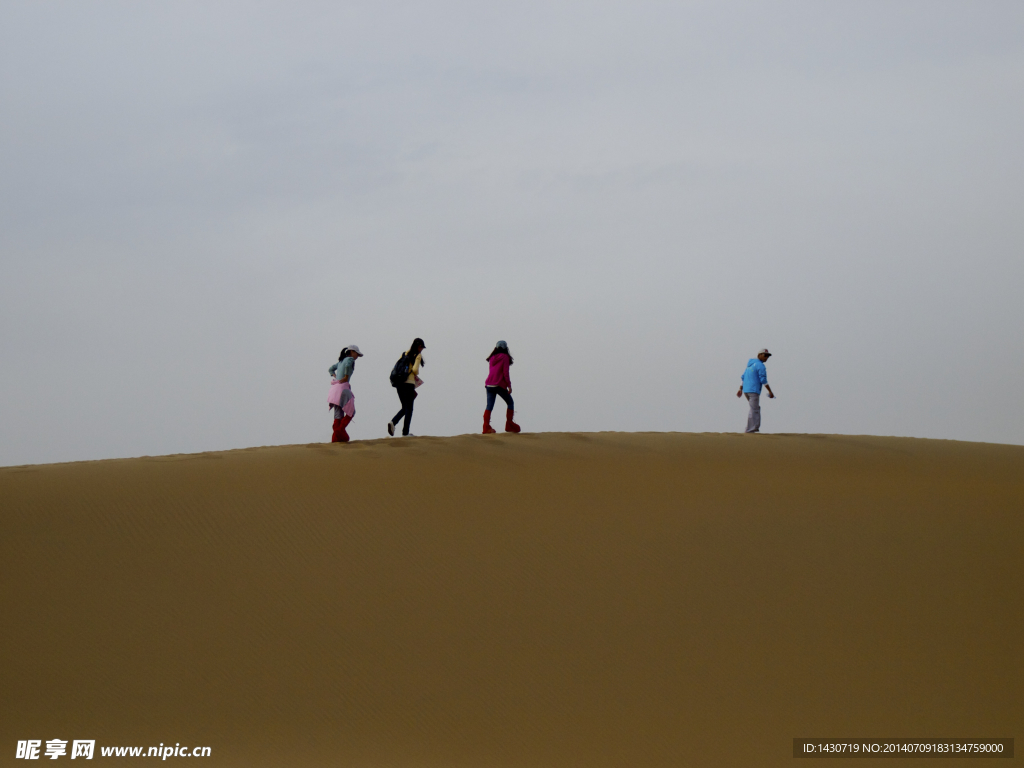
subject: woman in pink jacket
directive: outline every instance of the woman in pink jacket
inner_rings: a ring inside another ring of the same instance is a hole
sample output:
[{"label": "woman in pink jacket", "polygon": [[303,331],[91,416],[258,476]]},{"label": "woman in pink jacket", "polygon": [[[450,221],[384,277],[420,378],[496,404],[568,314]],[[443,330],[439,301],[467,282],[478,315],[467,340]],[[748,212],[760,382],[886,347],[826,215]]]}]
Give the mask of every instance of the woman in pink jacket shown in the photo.
[{"label": "woman in pink jacket", "polygon": [[505,401],[507,408],[505,431],[516,433],[520,432],[520,427],[513,422],[514,412],[514,404],[511,394],[511,384],[509,374],[509,367],[514,363],[505,340],[499,340],[494,349],[487,359],[490,366],[489,374],[485,382],[487,397],[487,403],[483,418],[483,435],[497,432],[490,425],[491,412],[494,406],[496,396],[500,396]]}]

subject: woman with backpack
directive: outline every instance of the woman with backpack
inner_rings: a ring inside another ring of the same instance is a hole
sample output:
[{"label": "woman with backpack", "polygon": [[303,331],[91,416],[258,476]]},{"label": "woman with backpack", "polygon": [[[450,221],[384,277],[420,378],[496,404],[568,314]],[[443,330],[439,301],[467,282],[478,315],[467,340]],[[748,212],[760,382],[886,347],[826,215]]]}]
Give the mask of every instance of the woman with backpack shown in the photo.
[{"label": "woman with backpack", "polygon": [[332,377],[331,387],[329,393],[329,406],[333,411],[334,418],[332,438],[331,442],[349,442],[349,436],[345,428],[355,416],[354,395],[351,390],[350,381],[353,374],[356,358],[363,356],[357,345],[351,345],[342,349],[337,363],[330,366],[328,370]]},{"label": "woman with backpack", "polygon": [[410,436],[410,427],[413,411],[413,402],[417,395],[416,389],[422,382],[418,376],[419,368],[425,364],[421,353],[425,348],[425,344],[421,338],[416,338],[407,350],[399,360],[392,372],[392,384],[396,387],[402,407],[392,420],[388,422],[387,429],[390,436],[394,436],[396,423],[404,417],[402,436]]},{"label": "woman with backpack", "polygon": [[489,434],[497,432],[490,425],[490,420],[496,397],[500,396],[507,405],[505,432],[520,433],[520,427],[513,421],[514,413],[514,402],[511,395],[512,390],[509,373],[509,368],[514,362],[505,340],[499,340],[496,344],[494,349],[487,359],[490,366],[489,374],[485,382],[485,387],[487,396],[486,407],[483,417],[483,434]]}]

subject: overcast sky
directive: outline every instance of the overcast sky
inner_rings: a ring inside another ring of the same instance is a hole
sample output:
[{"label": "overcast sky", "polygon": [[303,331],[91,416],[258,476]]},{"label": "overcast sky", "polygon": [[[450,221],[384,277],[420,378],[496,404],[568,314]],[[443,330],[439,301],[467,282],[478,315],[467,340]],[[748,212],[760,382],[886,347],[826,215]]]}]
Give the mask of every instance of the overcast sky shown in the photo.
[{"label": "overcast sky", "polygon": [[399,403],[386,374],[415,335],[428,344],[413,433],[443,435],[480,431],[487,354],[499,337],[510,342],[518,420],[524,430],[741,431],[747,407],[734,396],[745,364],[762,346],[774,352],[767,369],[777,399],[763,403],[764,431],[901,435],[1024,444],[1024,4],[1018,0],[801,2],[271,3],[2,2],[0,11],[0,465],[36,463],[330,440],[327,369],[343,345],[358,343],[366,354],[355,367],[353,439],[380,438]]}]

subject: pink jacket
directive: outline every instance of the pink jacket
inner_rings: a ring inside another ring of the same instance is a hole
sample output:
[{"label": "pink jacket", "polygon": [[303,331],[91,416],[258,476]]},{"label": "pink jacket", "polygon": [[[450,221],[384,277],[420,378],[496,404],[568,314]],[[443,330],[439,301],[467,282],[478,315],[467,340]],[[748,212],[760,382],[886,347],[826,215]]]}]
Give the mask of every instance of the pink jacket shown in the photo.
[{"label": "pink jacket", "polygon": [[489,374],[485,382],[485,386],[494,386],[509,389],[511,385],[509,373],[509,365],[510,367],[509,355],[505,353],[497,353],[489,361],[490,369]]},{"label": "pink jacket", "polygon": [[340,382],[333,379],[330,386],[328,403],[330,407],[339,407],[348,417],[355,417],[354,397],[349,382]]}]

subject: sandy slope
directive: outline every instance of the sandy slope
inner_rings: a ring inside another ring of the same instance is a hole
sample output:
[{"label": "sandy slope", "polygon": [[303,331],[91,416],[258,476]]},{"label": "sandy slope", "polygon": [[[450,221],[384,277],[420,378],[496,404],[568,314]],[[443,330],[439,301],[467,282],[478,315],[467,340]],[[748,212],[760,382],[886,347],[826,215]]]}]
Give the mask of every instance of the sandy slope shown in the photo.
[{"label": "sandy slope", "polygon": [[1013,736],[1024,735],[1024,447],[871,437],[606,433],[434,438],[254,449],[222,453],[0,469],[0,764],[12,763],[16,739],[93,738],[101,745],[201,744],[214,749],[204,765],[500,766],[790,765],[793,736]]}]

